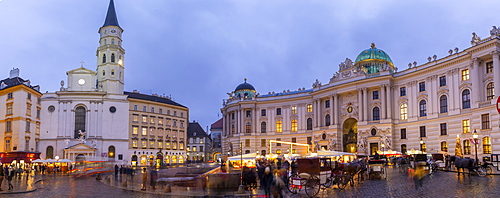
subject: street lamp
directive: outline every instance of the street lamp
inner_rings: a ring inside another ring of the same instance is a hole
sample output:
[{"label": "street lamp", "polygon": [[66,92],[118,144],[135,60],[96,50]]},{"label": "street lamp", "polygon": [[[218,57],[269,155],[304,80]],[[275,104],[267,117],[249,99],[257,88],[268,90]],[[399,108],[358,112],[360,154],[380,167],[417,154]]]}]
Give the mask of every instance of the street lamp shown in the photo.
[{"label": "street lamp", "polygon": [[476,165],[477,165],[479,161],[478,158],[478,154],[477,150],[478,144],[478,134],[475,128],[473,135],[472,135],[474,140],[475,148],[475,153]]},{"label": "street lamp", "polygon": [[423,144],[424,142],[421,136],[419,143],[420,143],[420,150],[422,154],[423,152]]},{"label": "street lamp", "polygon": [[383,155],[385,155],[385,151],[384,153],[385,149],[384,151],[385,147],[385,144],[383,142],[381,145],[383,153]]}]

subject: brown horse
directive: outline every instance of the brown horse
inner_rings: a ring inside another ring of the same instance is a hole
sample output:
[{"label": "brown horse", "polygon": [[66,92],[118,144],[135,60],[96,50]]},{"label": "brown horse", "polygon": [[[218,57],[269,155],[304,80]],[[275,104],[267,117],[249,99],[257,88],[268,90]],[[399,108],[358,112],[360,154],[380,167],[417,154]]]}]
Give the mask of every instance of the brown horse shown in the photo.
[{"label": "brown horse", "polygon": [[361,159],[357,159],[355,160],[350,162],[346,164],[344,172],[350,175],[351,186],[352,185],[354,185],[354,178],[357,174],[358,183],[362,183],[363,179],[364,179],[363,176],[365,174],[366,170],[366,165],[367,167],[365,160]]}]

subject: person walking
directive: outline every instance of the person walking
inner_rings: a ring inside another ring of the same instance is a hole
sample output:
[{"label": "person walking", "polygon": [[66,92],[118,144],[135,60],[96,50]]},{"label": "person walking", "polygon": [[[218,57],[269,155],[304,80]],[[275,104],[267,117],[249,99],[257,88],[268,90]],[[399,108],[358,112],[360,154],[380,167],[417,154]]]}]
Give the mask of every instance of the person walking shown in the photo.
[{"label": "person walking", "polygon": [[8,182],[9,190],[13,190],[13,186],[11,182],[12,182],[12,178],[14,177],[15,173],[14,169],[13,169],[11,165],[8,169],[8,170],[6,174],[4,173],[6,176],[6,178]]},{"label": "person walking", "polygon": [[2,187],[2,183],[5,175],[4,173],[4,169],[0,166],[0,191],[3,191],[1,187]]},{"label": "person walking", "polygon": [[153,190],[157,189],[156,188],[156,180],[158,176],[157,175],[157,171],[153,169],[152,169],[150,173],[150,185],[151,185]]},{"label": "person walking", "polygon": [[147,173],[148,175],[146,168],[143,168],[142,182],[142,186],[141,190],[144,191],[146,190],[147,180]]},{"label": "person walking", "polygon": [[266,197],[271,197],[271,188],[274,184],[274,177],[271,171],[270,167],[266,167],[265,169],[265,173],[263,177],[262,176],[263,181],[264,182],[262,182]]}]

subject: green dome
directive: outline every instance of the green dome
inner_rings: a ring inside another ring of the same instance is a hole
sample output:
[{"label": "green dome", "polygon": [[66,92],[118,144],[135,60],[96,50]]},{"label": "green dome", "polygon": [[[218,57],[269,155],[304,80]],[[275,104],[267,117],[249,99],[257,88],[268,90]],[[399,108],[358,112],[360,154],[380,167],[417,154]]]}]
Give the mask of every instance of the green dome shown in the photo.
[{"label": "green dome", "polygon": [[381,67],[385,66],[389,66],[391,72],[395,71],[394,70],[394,66],[392,61],[387,53],[380,49],[376,48],[374,43],[373,42],[370,49],[363,50],[357,57],[355,61],[355,66],[362,67],[361,69],[364,69],[367,74],[378,73],[380,68]]}]

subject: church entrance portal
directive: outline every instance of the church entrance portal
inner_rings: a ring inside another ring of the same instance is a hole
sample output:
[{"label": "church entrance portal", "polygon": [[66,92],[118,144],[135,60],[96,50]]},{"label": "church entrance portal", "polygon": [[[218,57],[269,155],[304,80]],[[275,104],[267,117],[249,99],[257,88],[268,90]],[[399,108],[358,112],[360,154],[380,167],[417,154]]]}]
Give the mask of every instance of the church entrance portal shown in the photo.
[{"label": "church entrance portal", "polygon": [[357,150],[357,120],[353,118],[349,118],[344,122],[342,131],[343,133],[342,138],[343,136],[343,151],[346,152],[355,153]]}]

